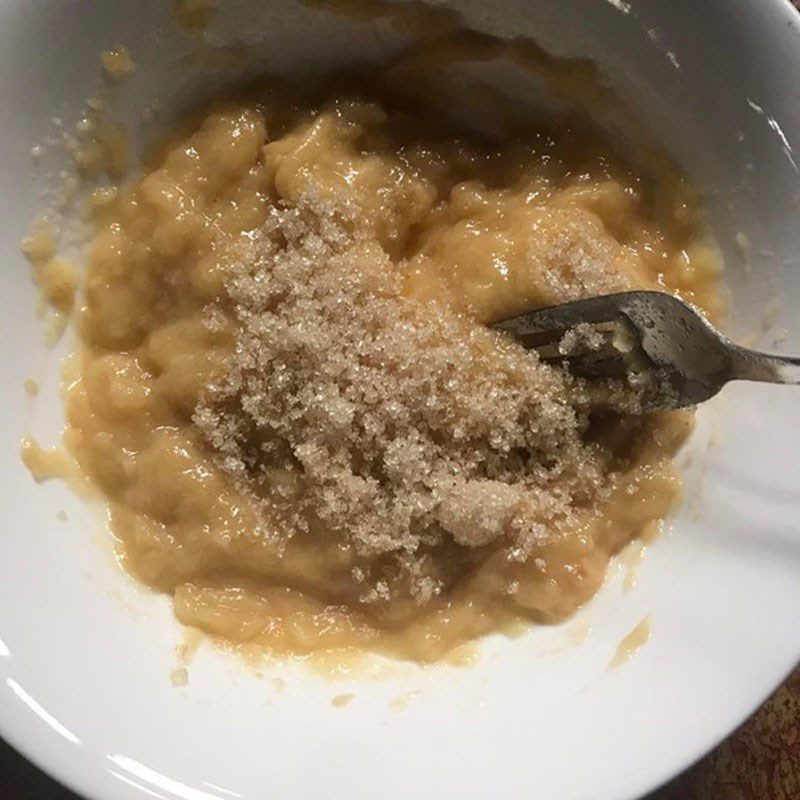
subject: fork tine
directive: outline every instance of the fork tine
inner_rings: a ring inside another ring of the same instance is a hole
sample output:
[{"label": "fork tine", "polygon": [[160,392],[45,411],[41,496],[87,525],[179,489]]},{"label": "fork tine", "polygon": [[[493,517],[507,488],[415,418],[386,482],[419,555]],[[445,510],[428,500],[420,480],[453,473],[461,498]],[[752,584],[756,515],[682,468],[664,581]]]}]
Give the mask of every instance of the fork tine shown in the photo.
[{"label": "fork tine", "polygon": [[586,299],[536,310],[496,323],[492,327],[520,339],[532,337],[545,331],[550,332],[564,331],[581,323],[595,324],[614,321],[620,318],[620,305],[628,293]]}]

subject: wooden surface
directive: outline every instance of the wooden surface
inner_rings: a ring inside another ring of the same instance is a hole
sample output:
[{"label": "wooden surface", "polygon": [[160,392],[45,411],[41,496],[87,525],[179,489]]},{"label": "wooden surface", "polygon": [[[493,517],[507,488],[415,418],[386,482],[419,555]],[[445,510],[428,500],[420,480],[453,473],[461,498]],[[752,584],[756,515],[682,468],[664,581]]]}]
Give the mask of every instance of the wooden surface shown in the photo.
[{"label": "wooden surface", "polygon": [[647,800],[800,800],[800,668],[793,675],[754,716],[719,747],[691,769],[664,788],[650,796]]}]

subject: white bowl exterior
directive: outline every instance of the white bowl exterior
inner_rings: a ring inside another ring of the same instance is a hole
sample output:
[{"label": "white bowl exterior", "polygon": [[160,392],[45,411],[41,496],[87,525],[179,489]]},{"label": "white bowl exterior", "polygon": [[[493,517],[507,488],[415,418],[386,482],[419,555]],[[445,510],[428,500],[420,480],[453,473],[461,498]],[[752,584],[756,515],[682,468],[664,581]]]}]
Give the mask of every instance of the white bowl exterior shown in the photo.
[{"label": "white bowl exterior", "polygon": [[[19,439],[27,430],[52,443],[60,430],[57,355],[44,353],[33,288],[18,245],[41,204],[28,151],[47,134],[54,113],[72,123],[97,80],[97,53],[119,40],[130,47],[139,68],[119,89],[119,110],[133,125],[152,95],[185,97],[202,88],[180,57],[189,42],[170,26],[166,1],[4,0],[0,2],[0,106],[6,110],[0,151],[1,365],[6,392],[0,435],[0,734],[69,786],[97,800],[307,798],[312,795],[359,798],[536,796],[561,800],[631,798],[661,782],[699,756],[742,720],[790,670],[800,655],[800,399],[795,390],[737,384],[701,411],[698,431],[682,456],[687,496],[669,535],[650,547],[634,592],[624,595],[618,573],[579,617],[593,627],[585,643],[563,648],[564,630],[539,628],[519,639],[489,638],[473,668],[394,666],[380,681],[355,678],[333,684],[295,665],[270,668],[287,683],[283,693],[229,657],[204,646],[191,666],[188,687],[172,689],[173,648],[182,638],[167,601],[137,587],[115,566],[101,521],[59,482],[36,486],[18,458]],[[707,195],[713,229],[726,256],[738,334],[758,327],[765,302],[780,299],[779,327],[793,329],[781,348],[800,353],[800,294],[798,200],[800,189],[800,19],[783,0],[671,0],[537,0],[465,0],[457,4],[476,27],[504,36],[529,35],[560,54],[595,58],[614,84]],[[228,1],[219,22],[256,47],[263,69],[293,68],[302,52],[306,68],[324,69],[345,60],[374,58],[393,42],[392,34],[286,2],[250,3]],[[647,613],[653,617],[653,639],[622,669],[606,669],[620,639]],[[32,405],[21,385],[31,374],[43,375],[43,396]],[[751,241],[748,271],[734,241],[740,231]],[[331,697],[354,691],[352,703],[334,709]],[[392,701],[411,691],[404,710]],[[69,509],[69,521],[56,520],[58,508]]]}]

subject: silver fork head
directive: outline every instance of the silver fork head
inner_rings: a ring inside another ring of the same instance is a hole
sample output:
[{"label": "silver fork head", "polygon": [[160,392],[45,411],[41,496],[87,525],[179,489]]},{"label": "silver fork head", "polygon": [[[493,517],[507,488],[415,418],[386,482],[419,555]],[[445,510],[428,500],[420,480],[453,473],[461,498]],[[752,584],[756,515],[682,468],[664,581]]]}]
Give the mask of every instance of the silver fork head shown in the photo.
[{"label": "silver fork head", "polygon": [[537,350],[544,360],[565,362],[575,374],[590,378],[624,378],[632,375],[649,378],[655,388],[648,403],[648,410],[659,408],[678,408],[695,405],[715,395],[726,382],[736,377],[737,347],[716,331],[696,309],[673,295],[654,291],[636,291],[592,298],[542,309],[497,323],[493,327],[512,336],[525,346]]}]

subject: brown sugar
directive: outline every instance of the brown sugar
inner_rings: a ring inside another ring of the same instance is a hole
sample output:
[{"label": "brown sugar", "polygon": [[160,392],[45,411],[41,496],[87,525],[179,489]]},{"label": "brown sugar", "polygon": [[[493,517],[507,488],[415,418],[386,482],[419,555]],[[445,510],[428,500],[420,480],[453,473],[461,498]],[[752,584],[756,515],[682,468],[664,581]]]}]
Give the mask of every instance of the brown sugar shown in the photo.
[{"label": "brown sugar", "polygon": [[[284,538],[308,529],[309,519],[317,519],[367,557],[390,556],[408,576],[412,595],[425,599],[445,587],[420,568],[431,549],[447,540],[474,549],[499,541],[517,557],[559,535],[560,528],[571,523],[576,498],[599,497],[608,487],[597,449],[583,441],[589,419],[573,380],[565,371],[540,363],[533,353],[438,303],[419,303],[402,295],[398,270],[347,210],[307,199],[294,208],[274,208],[265,226],[247,240],[230,269],[227,286],[240,331],[222,380],[212,385],[193,418],[217,453],[220,464],[245,491],[253,491],[279,510]],[[276,468],[293,477],[291,488],[273,486]]]}]

